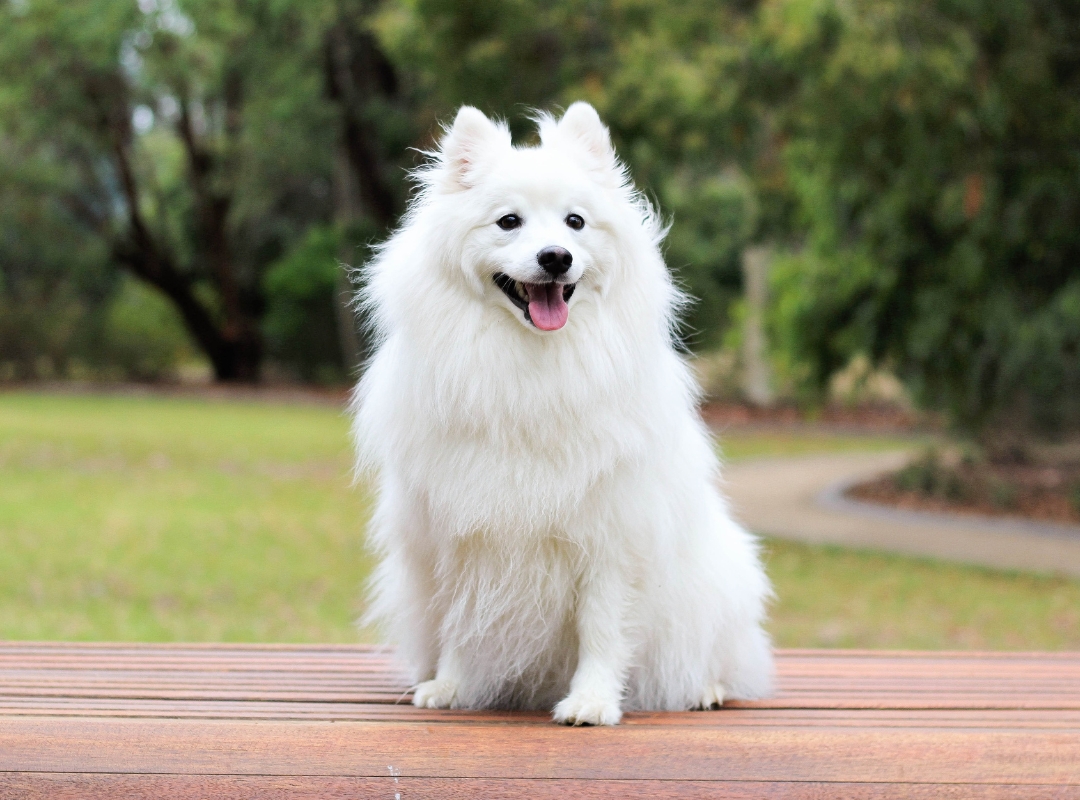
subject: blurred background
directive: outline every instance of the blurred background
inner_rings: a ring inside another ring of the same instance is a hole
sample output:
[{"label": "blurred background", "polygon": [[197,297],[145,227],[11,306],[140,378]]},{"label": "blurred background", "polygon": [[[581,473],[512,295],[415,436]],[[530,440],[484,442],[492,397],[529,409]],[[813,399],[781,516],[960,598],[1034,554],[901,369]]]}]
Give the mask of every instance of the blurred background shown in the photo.
[{"label": "blurred background", "polygon": [[[359,266],[404,210],[413,169],[462,102],[507,119],[519,143],[532,142],[530,108],[557,110],[581,98],[597,106],[634,178],[671,222],[665,258],[693,299],[679,334],[704,385],[706,408],[728,458],[736,509],[767,539],[770,572],[779,589],[772,631],[781,645],[1080,648],[1080,59],[1080,6],[1064,0],[548,0],[91,0],[0,0],[0,637],[25,638],[352,641],[367,562],[361,535],[369,494],[350,485],[345,396],[367,348],[350,305]],[[843,457],[811,499],[843,482],[844,500],[892,509],[894,524],[937,524],[927,515],[966,514],[969,526],[989,518],[1021,537],[999,556],[911,547],[905,532],[839,541],[799,532],[782,519],[759,523],[753,492],[803,456]]]}]

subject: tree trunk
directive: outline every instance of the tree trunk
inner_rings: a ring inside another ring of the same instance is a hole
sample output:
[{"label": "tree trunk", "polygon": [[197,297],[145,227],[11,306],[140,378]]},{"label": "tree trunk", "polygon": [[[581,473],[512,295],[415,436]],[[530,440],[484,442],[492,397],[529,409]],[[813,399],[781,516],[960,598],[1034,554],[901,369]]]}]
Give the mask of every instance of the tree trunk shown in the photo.
[{"label": "tree trunk", "polygon": [[747,310],[744,332],[743,351],[744,379],[744,392],[747,399],[754,405],[765,407],[770,406],[774,399],[772,388],[764,320],[767,304],[767,286],[768,270],[771,252],[767,246],[751,246],[744,250],[742,260],[744,279],[744,293]]},{"label": "tree trunk", "polygon": [[397,93],[397,82],[392,65],[382,53],[370,32],[356,29],[356,21],[341,17],[327,33],[325,48],[325,69],[327,93],[341,108],[342,144],[352,175],[358,215],[366,215],[381,227],[388,227],[394,220],[397,209],[394,196],[385,178],[383,164],[380,159],[377,134],[364,116],[365,107],[375,98],[390,99]]},{"label": "tree trunk", "polygon": [[335,220],[343,236],[339,258],[341,265],[335,291],[335,308],[340,348],[346,370],[355,375],[361,369],[367,343],[354,304],[356,288],[351,282],[348,272],[356,253],[349,235],[364,218],[384,230],[393,223],[398,209],[394,195],[385,177],[386,170],[379,150],[377,133],[364,115],[368,104],[377,97],[385,100],[397,94],[397,84],[392,65],[379,49],[373,35],[343,13],[327,33],[324,54],[326,93],[340,108],[341,129],[334,174]]},{"label": "tree trunk", "polygon": [[[240,283],[228,231],[228,218],[232,204],[232,197],[213,187],[212,175],[215,165],[215,155],[202,146],[196,135],[187,103],[181,101],[178,129],[187,153],[203,257],[219,294],[223,319],[220,328],[220,345],[216,354],[211,356],[216,379],[222,381],[258,382],[263,354],[262,334],[259,323],[262,301],[259,286],[244,286]],[[227,81],[226,102],[226,131],[229,136],[239,136],[242,96],[238,76]]]},{"label": "tree trunk", "polygon": [[176,270],[168,256],[160,252],[149,238],[138,235],[142,225],[137,225],[130,238],[114,245],[114,257],[139,278],[154,286],[167,296],[178,310],[185,325],[192,337],[211,363],[216,379],[220,381],[257,381],[261,360],[261,341],[228,336],[228,332],[219,326],[193,292],[190,282]]},{"label": "tree trunk", "polygon": [[355,377],[361,365],[365,349],[359,330],[359,322],[354,306],[356,290],[349,276],[352,243],[348,234],[359,218],[359,206],[352,173],[344,147],[339,146],[334,176],[335,220],[341,236],[341,243],[338,254],[339,264],[335,288],[335,308],[339,345],[346,373]]},{"label": "tree trunk", "polygon": [[162,291],[176,306],[186,327],[211,363],[217,380],[257,381],[261,356],[261,339],[250,336],[250,325],[219,325],[208,310],[195,296],[190,279],[178,270],[171,255],[154,238],[140,211],[138,190],[131,164],[129,150],[130,139],[123,128],[117,127],[113,132],[113,155],[128,211],[128,230],[126,236],[113,242],[114,257],[140,278]]}]

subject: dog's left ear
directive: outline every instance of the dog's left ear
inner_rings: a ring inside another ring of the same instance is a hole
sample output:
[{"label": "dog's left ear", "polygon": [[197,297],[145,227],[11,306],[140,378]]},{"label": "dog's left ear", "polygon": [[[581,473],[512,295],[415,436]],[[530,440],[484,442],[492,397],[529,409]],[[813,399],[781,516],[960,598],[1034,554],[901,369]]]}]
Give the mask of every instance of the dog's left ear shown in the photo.
[{"label": "dog's left ear", "polygon": [[555,128],[556,135],[585,156],[590,165],[599,170],[614,176],[622,174],[610,138],[608,129],[602,122],[596,110],[588,103],[580,101],[572,104],[566,111]]}]

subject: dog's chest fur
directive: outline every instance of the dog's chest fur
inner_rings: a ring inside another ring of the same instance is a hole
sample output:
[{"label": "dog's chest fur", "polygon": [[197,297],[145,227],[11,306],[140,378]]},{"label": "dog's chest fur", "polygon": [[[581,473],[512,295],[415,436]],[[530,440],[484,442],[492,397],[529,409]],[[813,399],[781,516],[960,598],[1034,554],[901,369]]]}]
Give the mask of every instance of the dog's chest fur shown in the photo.
[{"label": "dog's chest fur", "polygon": [[506,330],[489,330],[466,347],[438,360],[399,362],[386,406],[401,420],[402,439],[393,456],[412,485],[424,488],[433,516],[451,537],[477,532],[534,534],[564,527],[600,480],[639,458],[652,447],[664,423],[662,402],[654,388],[665,377],[667,363],[622,362],[617,351],[613,356],[602,339],[544,343],[512,362],[506,354],[486,345],[485,338],[506,340]]},{"label": "dog's chest fur", "polygon": [[541,707],[554,704],[566,690],[578,658],[574,613],[576,590],[582,562],[580,548],[555,535],[523,537],[512,543],[475,533],[440,544],[443,553],[433,602],[444,621],[441,634],[445,641],[452,641],[466,662],[462,665],[471,679],[462,687],[464,704],[509,707]]}]

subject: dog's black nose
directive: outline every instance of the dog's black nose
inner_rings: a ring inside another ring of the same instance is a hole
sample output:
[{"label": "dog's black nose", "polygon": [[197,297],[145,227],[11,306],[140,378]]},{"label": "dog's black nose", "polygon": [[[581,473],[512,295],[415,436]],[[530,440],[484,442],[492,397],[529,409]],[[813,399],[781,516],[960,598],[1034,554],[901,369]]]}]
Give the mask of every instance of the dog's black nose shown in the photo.
[{"label": "dog's black nose", "polygon": [[537,260],[540,266],[552,276],[558,276],[567,272],[572,264],[573,258],[571,253],[562,247],[553,246],[542,249],[537,255]]}]

